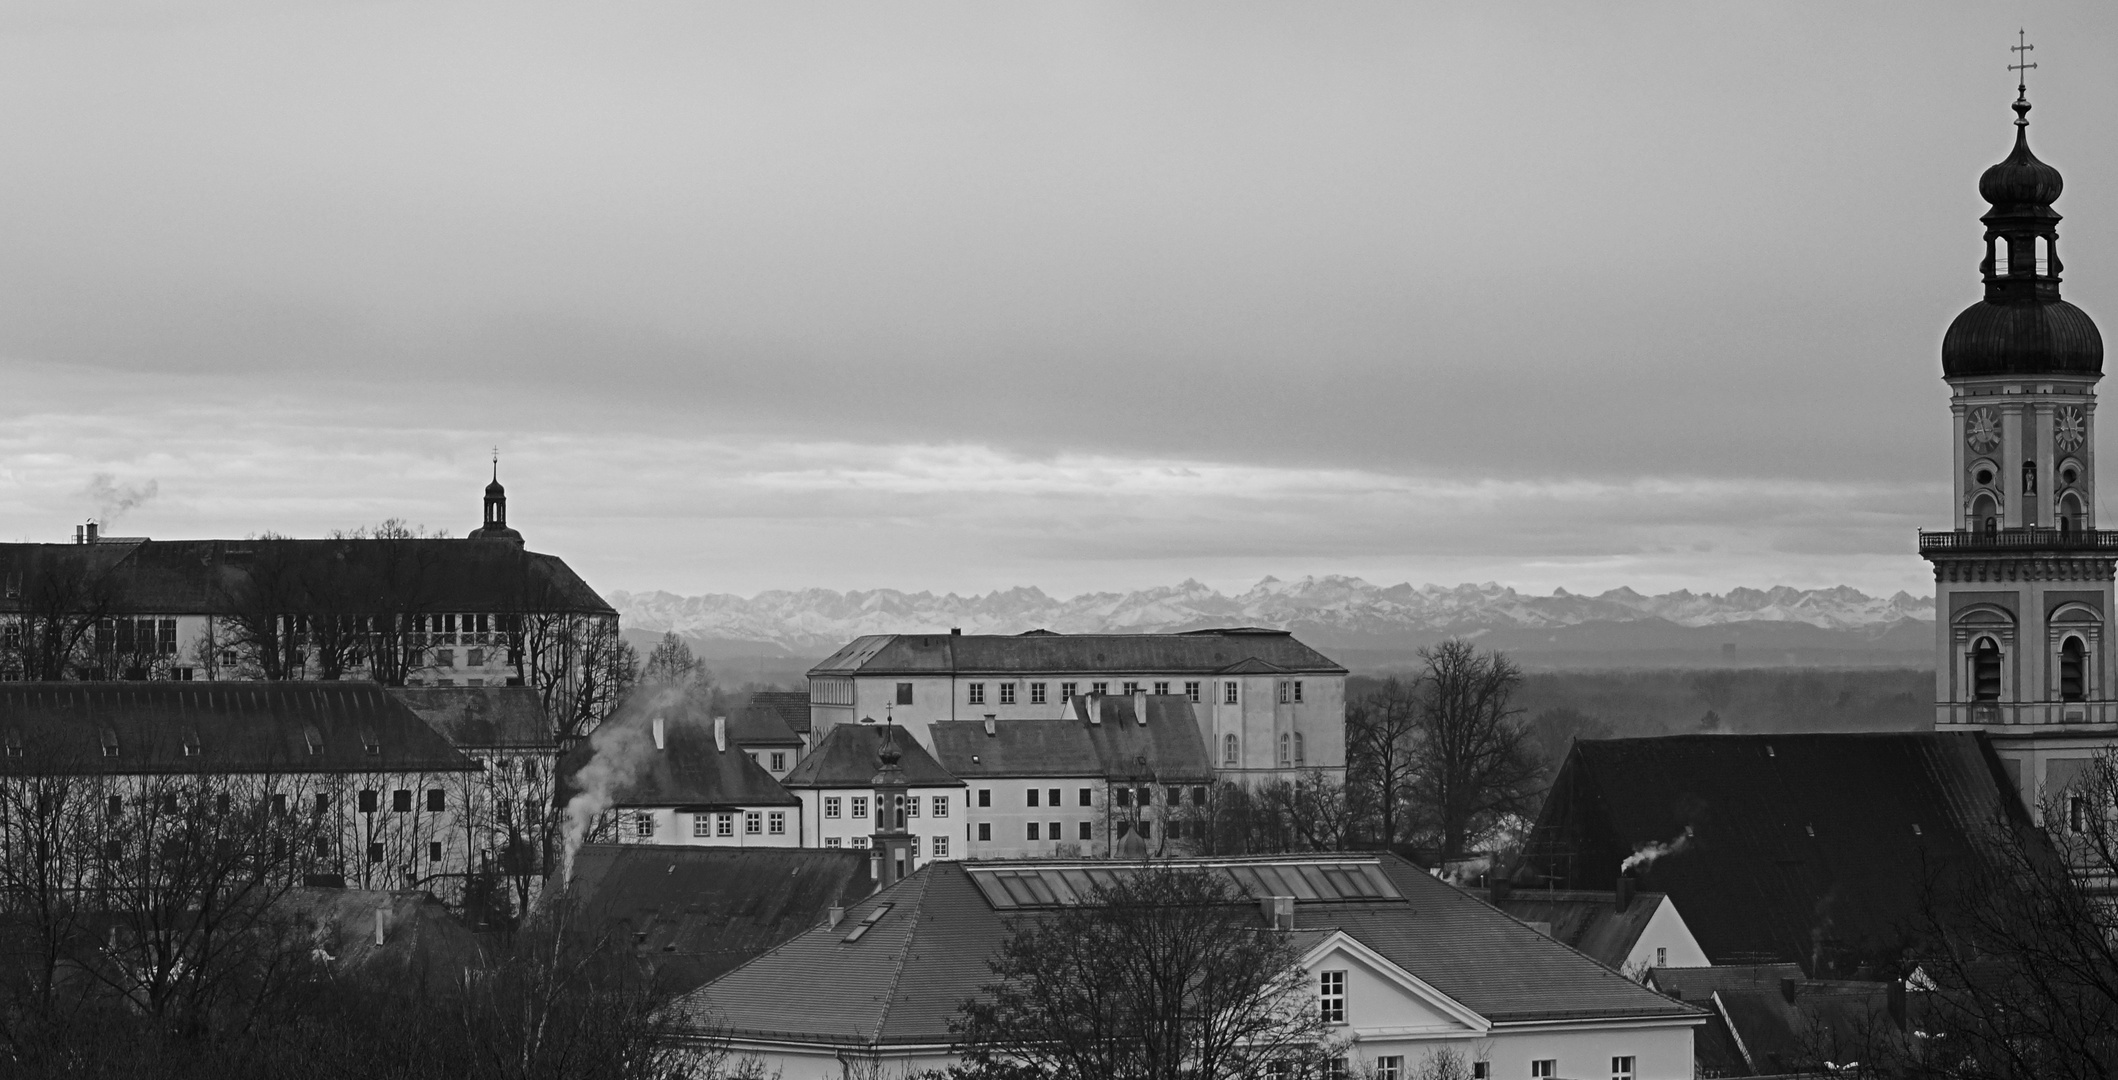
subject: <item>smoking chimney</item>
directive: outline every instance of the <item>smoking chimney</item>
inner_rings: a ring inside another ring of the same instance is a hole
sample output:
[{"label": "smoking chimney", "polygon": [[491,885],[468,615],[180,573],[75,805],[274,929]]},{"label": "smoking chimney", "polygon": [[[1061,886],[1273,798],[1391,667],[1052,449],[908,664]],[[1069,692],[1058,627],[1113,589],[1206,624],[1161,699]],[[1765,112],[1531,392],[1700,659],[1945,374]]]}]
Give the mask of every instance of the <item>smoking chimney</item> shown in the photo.
[{"label": "smoking chimney", "polygon": [[1617,880],[1614,895],[1615,911],[1622,913],[1627,910],[1634,897],[1637,885],[1636,880],[1629,875],[1620,875]]},{"label": "smoking chimney", "polygon": [[1145,727],[1148,721],[1147,712],[1147,693],[1142,690],[1136,691],[1132,696],[1137,725]]},{"label": "smoking chimney", "polygon": [[714,721],[714,734],[717,752],[725,753],[727,748],[726,721],[726,716],[715,716]]},{"label": "smoking chimney", "polygon": [[664,718],[657,716],[651,722],[653,740],[657,750],[665,750],[665,729]]}]

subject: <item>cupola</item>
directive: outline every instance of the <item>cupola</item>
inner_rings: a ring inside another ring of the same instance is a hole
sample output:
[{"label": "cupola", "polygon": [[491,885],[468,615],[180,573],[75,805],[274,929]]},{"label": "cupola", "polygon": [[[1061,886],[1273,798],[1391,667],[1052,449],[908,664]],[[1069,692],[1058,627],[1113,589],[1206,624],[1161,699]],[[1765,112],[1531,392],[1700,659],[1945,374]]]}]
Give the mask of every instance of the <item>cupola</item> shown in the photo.
[{"label": "cupola", "polygon": [[508,527],[506,517],[506,500],[505,487],[497,480],[497,452],[493,460],[493,472],[491,482],[485,487],[483,521],[482,527],[467,534],[468,539],[501,540],[521,546],[525,543],[520,533]]}]

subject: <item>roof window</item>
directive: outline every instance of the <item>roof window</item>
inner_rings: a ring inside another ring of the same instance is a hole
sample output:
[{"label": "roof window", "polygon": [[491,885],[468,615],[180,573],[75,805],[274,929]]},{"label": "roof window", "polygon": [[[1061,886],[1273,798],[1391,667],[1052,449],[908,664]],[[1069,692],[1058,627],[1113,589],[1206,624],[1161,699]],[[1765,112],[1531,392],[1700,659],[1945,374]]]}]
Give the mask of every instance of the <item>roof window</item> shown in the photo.
[{"label": "roof window", "polygon": [[119,756],[119,747],[117,735],[114,729],[107,726],[101,729],[101,752],[103,757],[114,758]]},{"label": "roof window", "polygon": [[380,745],[379,736],[373,728],[363,728],[359,734],[366,754],[373,756],[380,754]]},{"label": "roof window", "polygon": [[877,923],[881,920],[893,905],[889,903],[883,903],[874,908],[857,924],[853,928],[843,940],[847,943],[856,942]]},{"label": "roof window", "polygon": [[324,742],[320,732],[313,724],[305,726],[304,732],[306,751],[311,756],[320,756]]},{"label": "roof window", "polygon": [[24,757],[26,752],[21,732],[17,729],[10,729],[5,733],[4,740],[6,757],[19,758]]},{"label": "roof window", "polygon": [[196,730],[189,730],[184,734],[182,744],[182,752],[185,757],[198,757],[201,752],[201,743],[200,738]]}]

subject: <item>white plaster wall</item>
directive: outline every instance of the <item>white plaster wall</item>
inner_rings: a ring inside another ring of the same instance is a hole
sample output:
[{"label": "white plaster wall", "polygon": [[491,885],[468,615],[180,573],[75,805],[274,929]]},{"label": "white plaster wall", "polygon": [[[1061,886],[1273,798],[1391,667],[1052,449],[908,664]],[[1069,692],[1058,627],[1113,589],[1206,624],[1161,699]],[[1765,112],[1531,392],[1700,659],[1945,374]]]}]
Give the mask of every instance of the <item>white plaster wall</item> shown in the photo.
[{"label": "white plaster wall", "polygon": [[[1709,966],[1711,962],[1682,919],[1673,901],[1665,895],[1627,958],[1623,970],[1629,974],[1655,966],[1688,967]],[[1658,964],[1657,948],[1665,950],[1665,959]]]}]

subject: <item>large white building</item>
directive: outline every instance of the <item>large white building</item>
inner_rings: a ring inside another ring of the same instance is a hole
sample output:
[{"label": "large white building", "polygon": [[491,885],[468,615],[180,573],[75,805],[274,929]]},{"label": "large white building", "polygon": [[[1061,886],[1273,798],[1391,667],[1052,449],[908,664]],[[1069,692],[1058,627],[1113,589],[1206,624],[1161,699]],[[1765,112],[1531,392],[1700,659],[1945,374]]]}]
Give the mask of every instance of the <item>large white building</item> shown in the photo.
[{"label": "large white building", "polygon": [[1061,719],[1077,696],[1176,695],[1192,703],[1200,732],[1219,778],[1246,783],[1288,778],[1314,769],[1342,775],[1345,765],[1345,668],[1281,630],[1234,628],[1172,634],[1066,635],[1037,630],[1023,635],[903,634],[859,637],[809,672],[812,729],[820,734],[837,724],[890,720],[933,749],[932,725],[951,721]]}]

